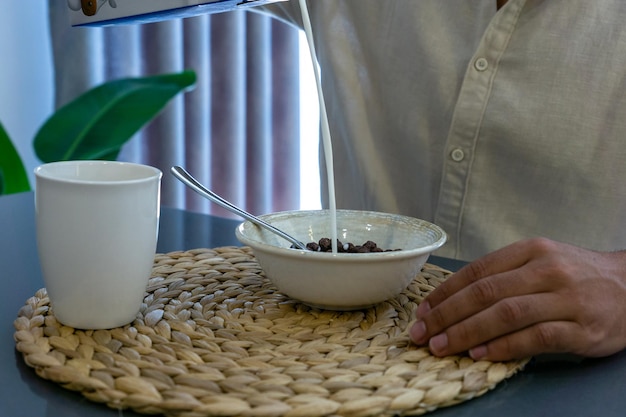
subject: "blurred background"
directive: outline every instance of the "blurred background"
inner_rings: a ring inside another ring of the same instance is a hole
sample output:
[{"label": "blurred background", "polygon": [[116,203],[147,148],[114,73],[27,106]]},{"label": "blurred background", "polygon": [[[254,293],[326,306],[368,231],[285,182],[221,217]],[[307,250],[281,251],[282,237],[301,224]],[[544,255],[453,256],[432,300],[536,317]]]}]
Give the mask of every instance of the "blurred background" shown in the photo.
[{"label": "blurred background", "polygon": [[3,0],[3,10],[0,16],[0,120],[18,149],[34,184],[32,171],[39,163],[32,149],[32,141],[38,129],[55,109],[90,88],[105,81],[130,76],[150,75],[192,69],[198,74],[198,83],[193,91],[176,98],[162,113],[130,141],[119,159],[158,166],[165,173],[162,204],[169,206],[228,217],[233,215],[189,192],[169,175],[169,166],[176,164],[184,166],[216,192],[256,214],[289,209],[314,209],[320,207],[318,158],[318,104],[309,52],[303,33],[288,25],[257,13],[239,11],[156,23],[98,28],[72,28],[69,23],[69,11],[65,0]]}]

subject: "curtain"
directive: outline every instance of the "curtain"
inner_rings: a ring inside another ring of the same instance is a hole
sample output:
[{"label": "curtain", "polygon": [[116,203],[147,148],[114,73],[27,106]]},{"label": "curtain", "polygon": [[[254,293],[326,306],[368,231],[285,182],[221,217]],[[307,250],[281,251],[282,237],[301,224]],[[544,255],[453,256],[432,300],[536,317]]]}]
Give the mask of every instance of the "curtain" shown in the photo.
[{"label": "curtain", "polygon": [[172,165],[181,165],[211,189],[236,204],[256,214],[299,208],[299,94],[298,33],[296,29],[270,17],[253,12],[237,11],[138,25],[123,25],[104,27],[71,27],[65,1],[49,0],[53,59],[55,71],[55,107],[60,106],[92,87],[108,80],[134,76],[152,75],[194,69],[198,78],[195,89],[176,97],[165,110],[130,141],[120,154],[119,160],[150,164],[163,170],[162,205],[229,217],[234,216],[189,190],[169,174]]}]

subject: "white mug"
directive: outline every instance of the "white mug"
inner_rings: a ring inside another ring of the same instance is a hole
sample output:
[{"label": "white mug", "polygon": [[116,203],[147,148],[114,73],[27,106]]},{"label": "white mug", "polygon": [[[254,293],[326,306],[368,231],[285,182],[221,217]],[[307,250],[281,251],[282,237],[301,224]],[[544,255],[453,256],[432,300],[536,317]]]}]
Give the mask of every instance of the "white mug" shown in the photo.
[{"label": "white mug", "polygon": [[84,329],[102,329],[118,327],[132,322],[141,306],[154,261],[159,223],[161,170],[145,165],[106,161],[65,161],[45,164],[35,168],[35,198],[38,252],[44,281],[54,316],[64,325]]}]

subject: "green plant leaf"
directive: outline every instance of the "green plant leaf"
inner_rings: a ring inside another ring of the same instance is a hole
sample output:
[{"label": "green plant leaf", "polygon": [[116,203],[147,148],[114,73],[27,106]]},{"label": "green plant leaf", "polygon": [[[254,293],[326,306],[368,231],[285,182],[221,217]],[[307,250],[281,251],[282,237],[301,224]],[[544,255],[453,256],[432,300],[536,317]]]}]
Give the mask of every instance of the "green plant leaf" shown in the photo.
[{"label": "green plant leaf", "polygon": [[15,148],[2,124],[0,122],[0,195],[5,194],[9,194],[27,191],[31,189],[26,171],[20,156]]},{"label": "green plant leaf", "polygon": [[35,137],[33,144],[37,155],[42,162],[83,159],[87,160],[104,159],[111,160],[116,158],[123,145],[138,131],[161,111],[170,100],[179,93],[195,84],[196,76],[194,70],[178,73],[136,78],[128,78],[110,81],[90,90],[56,111],[42,126]]}]

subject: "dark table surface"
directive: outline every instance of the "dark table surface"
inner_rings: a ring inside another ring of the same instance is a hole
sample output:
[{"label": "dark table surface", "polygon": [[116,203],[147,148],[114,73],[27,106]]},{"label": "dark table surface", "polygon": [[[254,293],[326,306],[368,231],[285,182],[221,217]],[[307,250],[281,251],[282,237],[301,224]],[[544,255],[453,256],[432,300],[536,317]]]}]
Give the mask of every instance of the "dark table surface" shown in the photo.
[{"label": "dark table surface", "polygon": [[[15,350],[13,321],[24,302],[43,286],[36,248],[33,193],[23,193],[0,197],[0,278],[4,288],[0,293],[0,417],[86,416],[137,416],[141,415],[130,411],[119,412],[85,399],[79,394],[65,389],[54,383],[40,378],[23,362],[21,354]],[[507,417],[570,416],[626,417],[626,351],[607,358],[597,359],[583,359],[563,356],[537,357],[523,371],[501,383],[493,390],[482,396],[452,407],[439,409],[429,414],[434,417],[455,416]],[[238,221],[220,218],[163,207],[159,234],[158,253],[197,248],[208,248],[239,244],[234,235],[234,229]],[[451,270],[458,269],[462,262],[432,256],[428,261]]]}]

